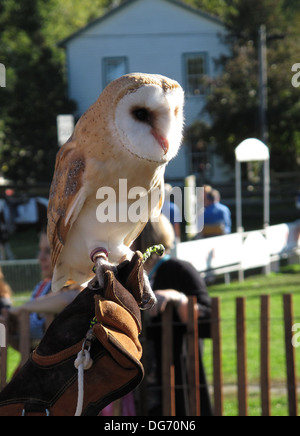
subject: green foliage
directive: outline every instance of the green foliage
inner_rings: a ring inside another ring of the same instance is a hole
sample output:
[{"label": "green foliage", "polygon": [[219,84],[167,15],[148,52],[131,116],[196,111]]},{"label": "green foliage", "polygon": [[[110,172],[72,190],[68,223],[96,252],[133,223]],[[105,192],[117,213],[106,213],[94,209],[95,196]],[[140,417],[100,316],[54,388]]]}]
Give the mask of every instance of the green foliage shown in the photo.
[{"label": "green foliage", "polygon": [[[48,43],[54,47],[57,43],[78,30],[93,20],[99,18],[105,11],[112,1],[104,0],[85,0],[83,3],[82,0],[64,0],[63,2],[60,0],[50,0],[42,2],[40,9],[44,22],[43,29],[43,33]],[[62,56],[63,51],[59,50],[59,52]]]},{"label": "green foliage", "polygon": [[65,55],[63,50],[57,47],[58,42],[100,16],[110,5],[121,3],[110,0],[63,0],[25,0],[18,2],[11,0],[0,0],[0,62],[6,66],[7,78],[7,87],[0,89],[0,174],[18,184],[34,184],[38,182],[51,182],[57,148],[56,115],[66,113],[72,113],[75,109],[74,103],[68,100],[67,95],[65,77]]},{"label": "green foliage", "polygon": [[[7,78],[7,88],[0,88],[0,173],[19,184],[51,181],[57,145],[56,132],[56,114],[73,112],[74,104],[67,99],[65,76],[65,52],[57,47],[57,43],[89,22],[99,17],[109,8],[121,4],[125,0],[64,0],[25,0],[18,2],[11,0],[0,0],[0,62],[6,66]],[[297,57],[300,33],[298,29],[300,14],[300,3],[296,0],[185,0],[186,3],[221,18],[228,27],[230,38],[226,41],[231,55],[220,60],[225,72],[221,77],[208,83],[210,91],[206,111],[213,123],[205,124],[200,120],[188,133],[188,138],[195,150],[215,144],[227,162],[233,162],[235,146],[246,137],[259,135],[258,113],[257,48],[257,34],[260,23],[266,24],[269,34],[286,33],[285,41],[268,41],[269,81],[269,112],[268,116],[273,170],[295,169],[300,152],[299,91],[291,86],[291,66],[300,61]]]},{"label": "green foliage", "polygon": [[217,16],[222,19],[225,19],[226,15],[228,11],[229,7],[226,0],[185,0],[185,4],[186,3],[192,6],[200,9],[213,15]]},{"label": "green foliage", "polygon": [[[231,6],[226,17],[226,24],[229,31],[229,36],[226,41],[230,55],[219,60],[224,70],[222,76],[206,82],[209,90],[208,99],[203,116],[188,130],[187,135],[193,148],[197,151],[197,136],[202,138],[202,148],[215,144],[218,152],[222,155],[225,161],[230,164],[234,164],[234,150],[239,143],[248,137],[260,137],[259,112],[258,47],[258,31],[261,24],[266,24],[268,36],[268,115],[269,144],[271,151],[271,166],[274,171],[296,171],[299,167],[300,150],[299,145],[300,133],[299,88],[294,88],[291,83],[292,76],[291,69],[293,64],[299,62],[297,58],[300,34],[297,24],[299,20],[299,5],[277,0],[227,0],[227,4]],[[208,123],[203,121],[209,115],[212,122]]]},{"label": "green foliage", "polygon": [[2,18],[3,24],[1,36],[0,60],[7,66],[7,88],[1,90],[1,97],[0,116],[1,122],[0,151],[0,171],[9,179],[21,184],[27,183],[46,182],[51,180],[57,148],[56,129],[56,114],[72,111],[75,107],[66,97],[62,66],[55,60],[51,48],[47,45],[42,31],[43,21],[39,9],[40,2],[36,0],[28,0],[18,3],[8,0],[2,0],[1,6],[3,13]]}]

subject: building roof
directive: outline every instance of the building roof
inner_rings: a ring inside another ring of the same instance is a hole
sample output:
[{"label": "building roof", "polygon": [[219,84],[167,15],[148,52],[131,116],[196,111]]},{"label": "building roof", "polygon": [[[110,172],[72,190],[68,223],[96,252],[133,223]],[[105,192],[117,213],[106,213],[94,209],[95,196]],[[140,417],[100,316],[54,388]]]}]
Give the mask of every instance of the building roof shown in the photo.
[{"label": "building roof", "polygon": [[[128,6],[142,0],[127,0],[119,5],[119,6],[110,10],[102,16],[94,20],[87,25],[77,31],[61,41],[58,44],[59,47],[66,47],[69,42],[75,38],[80,37],[81,34],[95,25],[97,25],[124,9]],[[189,11],[201,17],[211,21],[218,24],[223,25],[224,23],[219,18],[201,10],[195,8],[191,6],[186,4],[179,0],[162,0]]]}]

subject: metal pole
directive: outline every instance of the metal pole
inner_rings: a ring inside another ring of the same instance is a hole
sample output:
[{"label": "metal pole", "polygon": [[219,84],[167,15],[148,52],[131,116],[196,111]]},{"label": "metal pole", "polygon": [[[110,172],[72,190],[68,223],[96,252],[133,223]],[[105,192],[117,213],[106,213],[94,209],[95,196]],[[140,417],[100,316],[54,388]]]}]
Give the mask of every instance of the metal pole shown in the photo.
[{"label": "metal pole", "polygon": [[270,162],[271,161],[267,160],[264,163],[264,228],[268,227],[270,223]]},{"label": "metal pole", "polygon": [[266,144],[268,144],[268,134],[267,119],[268,97],[267,88],[268,84],[267,67],[267,39],[266,26],[261,24],[259,31],[259,92],[260,106],[259,110],[260,114],[261,140]]},{"label": "metal pole", "polygon": [[[270,160],[268,159],[264,161],[264,229],[268,229],[270,222]],[[271,258],[270,261],[268,265],[266,265],[265,270],[265,274],[268,275],[271,273]]]},{"label": "metal pole", "polygon": [[237,161],[236,162],[235,166],[236,180],[236,220],[237,232],[239,233],[243,232],[242,221],[242,196],[241,175],[241,163]]}]

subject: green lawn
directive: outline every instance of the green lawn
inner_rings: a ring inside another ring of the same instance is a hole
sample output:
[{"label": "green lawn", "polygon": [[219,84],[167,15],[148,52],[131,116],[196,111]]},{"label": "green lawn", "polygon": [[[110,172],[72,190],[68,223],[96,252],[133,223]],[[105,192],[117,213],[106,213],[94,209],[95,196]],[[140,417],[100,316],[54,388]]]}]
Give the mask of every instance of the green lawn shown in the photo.
[{"label": "green lawn", "polygon": [[[249,385],[254,387],[255,392],[260,380],[260,295],[271,294],[271,371],[272,387],[277,389],[277,394],[273,400],[273,414],[280,415],[287,415],[287,402],[284,389],[286,384],[285,351],[283,317],[283,294],[288,293],[293,294],[295,322],[300,322],[300,265],[283,268],[280,274],[273,273],[269,276],[257,276],[246,279],[244,283],[233,283],[229,285],[217,285],[209,287],[209,292],[212,297],[221,297],[222,339],[222,351],[224,386],[237,385],[236,339],[235,326],[235,302],[237,297],[246,297],[247,335],[247,360]],[[250,390],[249,399],[249,411],[251,415],[261,414],[259,394]],[[212,346],[211,341],[206,341],[205,348],[205,364],[208,377],[212,383]],[[236,414],[237,408],[236,399],[231,394],[226,398],[225,413],[229,415]],[[300,347],[296,351],[296,357],[298,376],[300,376]]]}]

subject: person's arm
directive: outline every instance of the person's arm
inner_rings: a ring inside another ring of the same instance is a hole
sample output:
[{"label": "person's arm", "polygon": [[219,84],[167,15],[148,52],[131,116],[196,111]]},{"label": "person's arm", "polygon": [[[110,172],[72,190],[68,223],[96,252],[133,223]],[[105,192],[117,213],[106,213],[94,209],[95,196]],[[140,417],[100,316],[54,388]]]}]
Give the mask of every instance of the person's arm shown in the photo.
[{"label": "person's arm", "polygon": [[10,312],[17,315],[23,310],[31,312],[41,313],[58,314],[69,304],[77,297],[79,291],[75,290],[63,292],[60,292],[56,294],[49,294],[34,300],[32,300],[19,307],[10,309]]},{"label": "person's arm", "polygon": [[188,318],[188,296],[196,296],[198,305],[198,317],[204,317],[208,316],[210,312],[211,302],[205,283],[198,272],[190,263],[176,260],[171,261],[166,263],[159,269],[154,285],[155,293],[158,301],[150,313],[153,317],[164,311],[168,302],[173,302],[177,308],[178,314],[182,322],[186,322]]},{"label": "person's arm", "polygon": [[227,234],[231,233],[232,227],[231,213],[229,209],[225,209],[224,215],[225,225],[225,231]]},{"label": "person's arm", "polygon": [[[167,290],[158,290],[154,292],[157,298],[157,302],[155,306],[150,310],[150,316],[154,317],[164,312],[168,303],[172,302],[176,309],[181,322],[186,323],[188,319],[188,303],[189,301],[187,296],[183,293],[173,289]],[[198,317],[202,317],[203,313],[202,306],[197,303]]]}]

